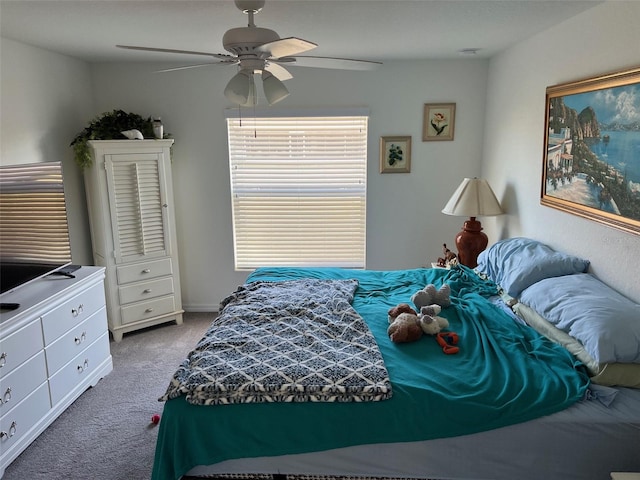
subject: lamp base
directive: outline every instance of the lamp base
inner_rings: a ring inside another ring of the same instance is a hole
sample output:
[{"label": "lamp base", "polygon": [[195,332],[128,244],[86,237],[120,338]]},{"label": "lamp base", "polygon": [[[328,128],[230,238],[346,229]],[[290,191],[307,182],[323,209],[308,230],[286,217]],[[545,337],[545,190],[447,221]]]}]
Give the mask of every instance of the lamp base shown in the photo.
[{"label": "lamp base", "polygon": [[477,256],[487,247],[488,241],[488,237],[482,230],[481,223],[473,216],[463,224],[463,230],[456,235],[455,242],[458,252],[458,262],[470,268],[475,268],[477,265]]}]

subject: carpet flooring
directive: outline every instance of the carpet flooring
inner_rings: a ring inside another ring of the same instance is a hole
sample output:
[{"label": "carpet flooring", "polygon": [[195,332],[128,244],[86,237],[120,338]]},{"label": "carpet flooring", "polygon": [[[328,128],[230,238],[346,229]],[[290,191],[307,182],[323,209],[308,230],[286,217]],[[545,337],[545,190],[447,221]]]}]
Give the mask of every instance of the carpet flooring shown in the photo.
[{"label": "carpet flooring", "polygon": [[6,470],[2,480],[141,480],[150,479],[158,427],[151,422],[152,414],[161,414],[163,405],[158,399],[164,392],[171,377],[181,362],[202,336],[214,317],[214,313],[185,313],[183,326],[170,323],[126,334],[120,343],[110,342],[114,369],[94,387],[87,390],[34,441]]}]

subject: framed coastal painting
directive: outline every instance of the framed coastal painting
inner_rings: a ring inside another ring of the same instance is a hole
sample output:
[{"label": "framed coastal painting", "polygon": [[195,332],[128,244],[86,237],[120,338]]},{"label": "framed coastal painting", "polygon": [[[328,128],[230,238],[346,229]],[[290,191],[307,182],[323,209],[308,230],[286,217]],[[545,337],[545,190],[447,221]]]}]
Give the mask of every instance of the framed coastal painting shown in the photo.
[{"label": "framed coastal painting", "polygon": [[633,69],[569,83],[547,87],[546,92],[546,110],[541,195],[541,204],[587,218],[631,233],[640,234],[640,67]]},{"label": "framed coastal painting", "polygon": [[411,136],[382,136],[380,139],[380,173],[409,173],[411,164]]},{"label": "framed coastal painting", "polygon": [[456,103],[443,103],[441,104],[424,104],[423,121],[423,141],[445,141],[454,139],[455,115]]}]

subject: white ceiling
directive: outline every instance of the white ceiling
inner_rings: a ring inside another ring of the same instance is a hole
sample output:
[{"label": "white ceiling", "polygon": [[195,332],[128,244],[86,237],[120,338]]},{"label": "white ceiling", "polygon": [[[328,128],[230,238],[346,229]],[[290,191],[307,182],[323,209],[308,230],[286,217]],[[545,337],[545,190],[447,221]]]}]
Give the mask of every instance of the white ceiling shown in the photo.
[{"label": "white ceiling", "polygon": [[[479,49],[476,57],[487,58],[522,40],[542,31],[602,2],[601,0],[283,0],[267,0],[263,11],[256,15],[255,25],[276,30],[281,37],[295,36],[320,44],[308,55],[333,56],[370,60],[459,58],[461,49]],[[246,26],[247,16],[239,11],[232,0],[0,0],[0,36],[91,62],[122,61],[167,61],[177,65],[202,62],[202,57],[181,56],[117,49],[115,44],[124,44],[223,53],[222,36],[228,28]]]}]

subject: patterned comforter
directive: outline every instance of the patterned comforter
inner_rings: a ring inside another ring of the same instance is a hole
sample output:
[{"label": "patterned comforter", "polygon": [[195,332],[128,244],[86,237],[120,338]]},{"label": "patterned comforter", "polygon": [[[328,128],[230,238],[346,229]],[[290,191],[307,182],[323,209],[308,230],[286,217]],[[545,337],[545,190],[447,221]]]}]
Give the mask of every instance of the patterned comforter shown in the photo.
[{"label": "patterned comforter", "polygon": [[378,346],[367,324],[351,305],[358,281],[354,279],[337,280],[302,279],[276,282],[259,281],[243,285],[221,302],[220,313],[203,338],[175,373],[165,394],[160,400],[167,400],[184,394],[188,402],[199,405],[263,402],[355,402],[385,400],[391,396],[391,384]]}]

